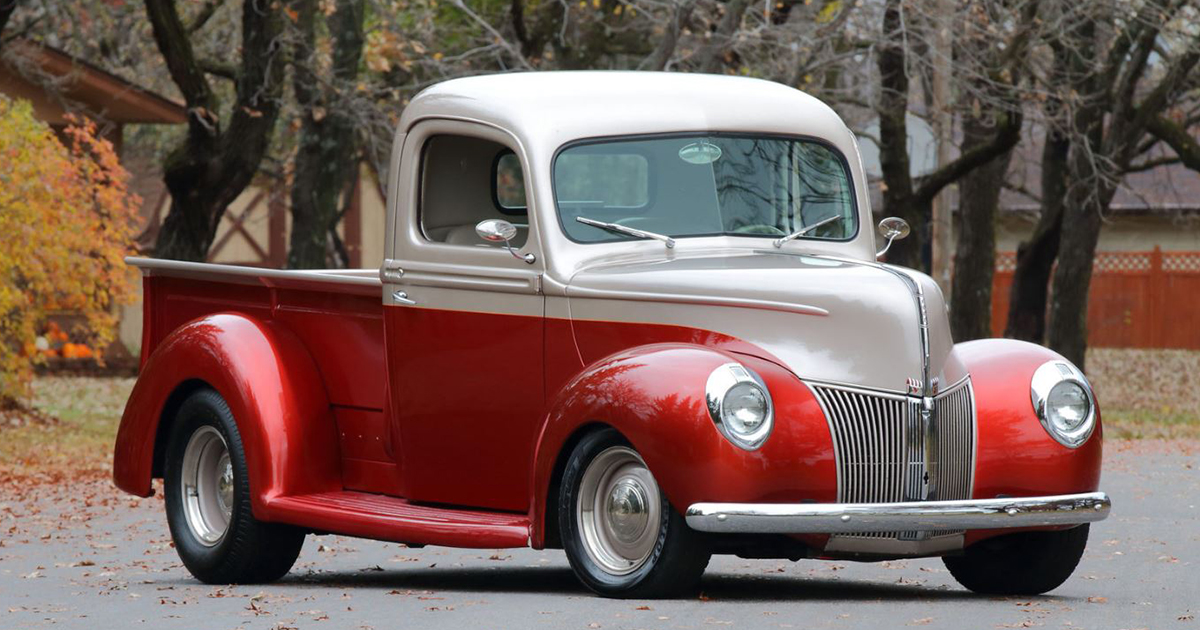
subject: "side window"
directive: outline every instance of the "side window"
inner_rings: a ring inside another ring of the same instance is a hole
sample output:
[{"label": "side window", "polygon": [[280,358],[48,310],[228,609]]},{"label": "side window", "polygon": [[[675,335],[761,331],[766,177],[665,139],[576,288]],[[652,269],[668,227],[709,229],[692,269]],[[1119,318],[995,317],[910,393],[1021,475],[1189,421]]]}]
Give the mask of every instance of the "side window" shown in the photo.
[{"label": "side window", "polygon": [[466,136],[436,135],[427,140],[422,152],[421,181],[418,214],[421,231],[429,241],[463,246],[501,247],[478,238],[474,226],[486,219],[504,219],[514,224],[519,230],[511,245],[517,248],[523,247],[528,237],[528,217],[525,205],[524,178],[519,159],[504,145],[488,140]]},{"label": "side window", "polygon": [[496,161],[493,176],[493,182],[495,193],[495,201],[500,210],[506,214],[515,215],[523,215],[527,213],[524,177],[519,159],[512,151],[507,151],[500,154]]}]

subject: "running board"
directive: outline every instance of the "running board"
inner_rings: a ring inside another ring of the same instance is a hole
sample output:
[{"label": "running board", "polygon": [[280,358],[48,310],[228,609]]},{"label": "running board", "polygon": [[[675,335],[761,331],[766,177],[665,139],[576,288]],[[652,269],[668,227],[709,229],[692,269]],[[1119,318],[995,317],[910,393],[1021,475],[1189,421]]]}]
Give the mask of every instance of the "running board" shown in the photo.
[{"label": "running board", "polygon": [[267,503],[266,510],[271,520],[337,534],[396,542],[470,548],[503,548],[528,547],[530,538],[530,520],[526,515],[432,507],[414,504],[400,498],[352,491],[339,491],[274,498]]}]

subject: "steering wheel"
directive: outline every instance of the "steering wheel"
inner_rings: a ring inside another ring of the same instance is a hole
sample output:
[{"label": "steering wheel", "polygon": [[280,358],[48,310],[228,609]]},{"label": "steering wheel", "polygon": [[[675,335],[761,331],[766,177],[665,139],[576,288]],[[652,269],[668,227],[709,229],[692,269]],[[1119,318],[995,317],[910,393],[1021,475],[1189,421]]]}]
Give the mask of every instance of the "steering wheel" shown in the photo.
[{"label": "steering wheel", "polygon": [[774,226],[763,224],[750,224],[735,228],[732,232],[742,234],[755,234],[777,236],[786,236],[785,232]]}]

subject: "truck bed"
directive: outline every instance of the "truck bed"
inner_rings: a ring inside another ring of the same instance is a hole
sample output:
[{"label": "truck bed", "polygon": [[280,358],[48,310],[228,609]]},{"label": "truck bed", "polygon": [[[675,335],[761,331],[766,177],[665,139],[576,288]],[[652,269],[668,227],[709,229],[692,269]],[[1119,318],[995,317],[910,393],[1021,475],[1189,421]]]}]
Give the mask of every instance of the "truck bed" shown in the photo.
[{"label": "truck bed", "polygon": [[385,397],[385,361],[381,283],[377,270],[280,270],[139,258],[131,258],[126,261],[144,271],[143,322],[141,361],[143,365],[168,334],[187,322],[212,313],[237,312],[283,328],[298,336],[320,370],[338,427],[347,488],[380,492],[393,491],[396,472],[383,412]]}]

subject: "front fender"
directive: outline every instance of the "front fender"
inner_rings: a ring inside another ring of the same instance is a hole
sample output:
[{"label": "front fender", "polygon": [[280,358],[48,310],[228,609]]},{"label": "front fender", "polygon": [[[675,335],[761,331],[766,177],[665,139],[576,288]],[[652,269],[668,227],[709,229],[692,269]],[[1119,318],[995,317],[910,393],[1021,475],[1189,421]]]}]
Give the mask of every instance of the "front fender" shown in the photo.
[{"label": "front fender", "polygon": [[[594,363],[560,391],[552,403],[536,449],[533,486],[537,495],[533,499],[534,547],[543,545],[545,515],[556,464],[580,427],[597,423],[612,426],[625,436],[644,459],[670,502],[680,511],[699,501],[758,502],[833,501],[836,496],[836,472],[829,427],[812,392],[793,374],[779,365],[748,355],[689,344],[651,344],[624,351]],[[769,439],[756,451],[747,451],[733,445],[718,432],[706,409],[703,389],[712,370],[727,362],[739,362],[757,372],[766,384],[775,405],[775,424]]]},{"label": "front fender", "polygon": [[337,435],[323,381],[309,353],[292,333],[273,324],[261,322],[241,314],[221,313],[194,320],[170,333],[146,360],[123,414],[114,452],[114,480],[118,488],[139,496],[150,496],[156,440],[167,440],[168,430],[160,430],[160,423],[172,421],[163,417],[173,393],[193,383],[216,389],[229,406],[244,444],[254,516],[269,521],[265,507],[273,497],[340,489],[340,477]]},{"label": "front fender", "polygon": [[[971,374],[976,406],[978,433],[976,465],[973,498],[1015,497],[1079,493],[1098,490],[1101,472],[1102,432],[1099,408],[1094,433],[1082,446],[1073,449],[1056,442],[1044,429],[1032,405],[1030,385],[1034,371],[1048,360],[1064,360],[1061,355],[1038,345],[1010,339],[985,339],[957,344],[954,349]],[[968,533],[967,543],[997,533],[978,531]]]}]

